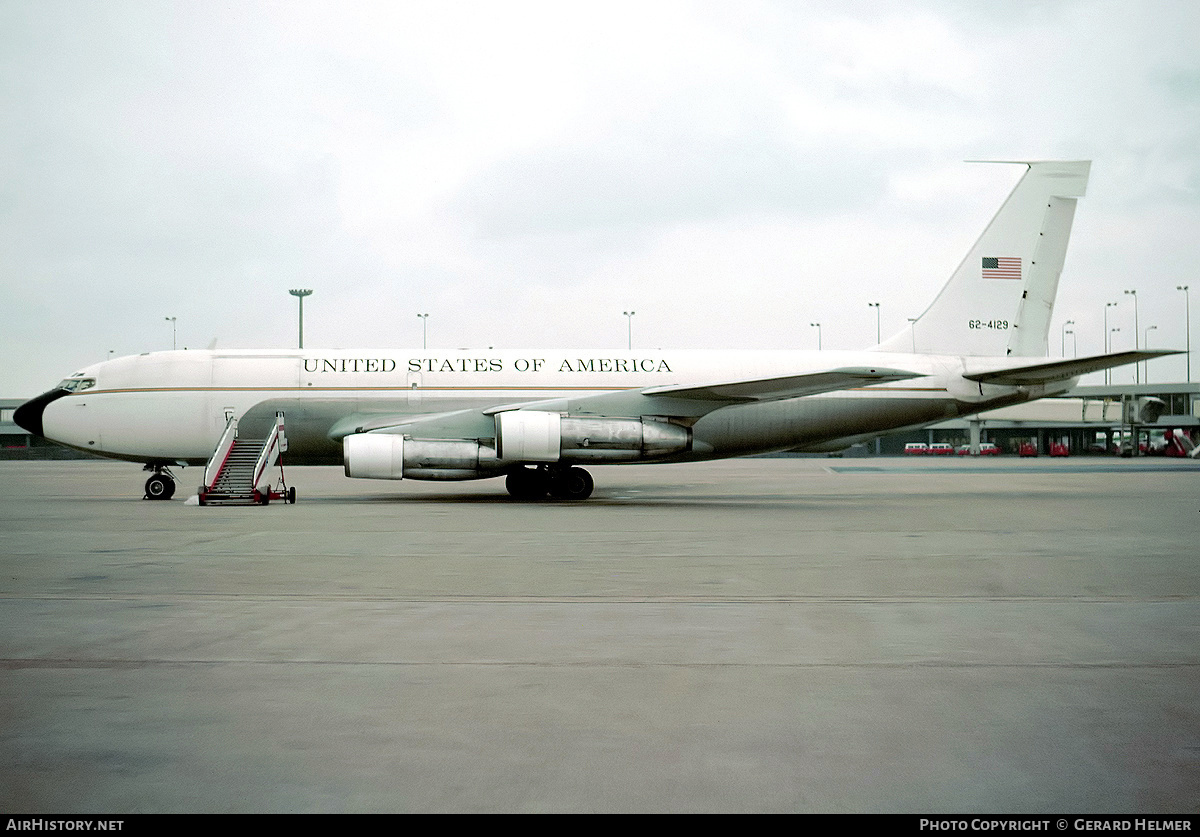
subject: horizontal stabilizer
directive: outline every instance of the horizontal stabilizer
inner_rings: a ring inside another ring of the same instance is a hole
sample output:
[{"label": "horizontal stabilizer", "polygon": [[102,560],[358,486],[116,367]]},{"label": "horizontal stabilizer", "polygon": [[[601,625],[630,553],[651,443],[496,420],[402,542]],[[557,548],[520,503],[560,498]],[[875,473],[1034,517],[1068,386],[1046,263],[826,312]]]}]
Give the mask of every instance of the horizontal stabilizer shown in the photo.
[{"label": "horizontal stabilizer", "polygon": [[672,385],[653,387],[641,391],[644,395],[703,400],[734,402],[767,401],[812,395],[856,387],[922,377],[922,373],[883,368],[849,367],[813,373],[770,378],[746,380],[700,385]]},{"label": "horizontal stabilizer", "polygon": [[1131,351],[1066,360],[964,374],[965,379],[983,383],[1012,386],[1034,385],[1062,381],[1089,373],[1156,358],[1181,353],[1175,350],[1143,350]]}]

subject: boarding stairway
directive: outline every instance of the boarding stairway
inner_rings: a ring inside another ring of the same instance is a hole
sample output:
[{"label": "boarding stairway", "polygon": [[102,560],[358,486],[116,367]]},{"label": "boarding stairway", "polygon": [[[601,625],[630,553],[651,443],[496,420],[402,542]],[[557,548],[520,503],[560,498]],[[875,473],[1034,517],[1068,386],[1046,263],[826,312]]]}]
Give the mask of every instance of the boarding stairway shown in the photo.
[{"label": "boarding stairway", "polygon": [[1200,446],[1193,442],[1186,431],[1180,428],[1164,431],[1164,453],[1169,456],[1182,457],[1189,457],[1195,459],[1200,459]]},{"label": "boarding stairway", "polygon": [[[277,413],[275,425],[266,439],[239,439],[237,418],[230,417],[222,437],[206,467],[204,481],[198,492],[199,505],[266,505],[273,499],[295,503],[295,488],[288,489],[284,478],[281,455],[287,448],[283,413]],[[280,468],[280,490],[272,490],[269,481],[263,486],[263,476],[278,460]]]}]

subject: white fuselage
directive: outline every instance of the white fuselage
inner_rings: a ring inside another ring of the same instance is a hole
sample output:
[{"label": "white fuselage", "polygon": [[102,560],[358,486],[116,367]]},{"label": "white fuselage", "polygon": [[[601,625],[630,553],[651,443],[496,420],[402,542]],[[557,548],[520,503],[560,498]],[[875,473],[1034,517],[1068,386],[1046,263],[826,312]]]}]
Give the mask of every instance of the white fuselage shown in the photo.
[{"label": "white fuselage", "polygon": [[91,366],[75,376],[95,383],[47,404],[42,418],[46,438],[105,456],[141,462],[204,462],[211,455],[231,415],[244,422],[269,424],[277,411],[285,412],[290,442],[289,462],[339,462],[340,436],[370,426],[372,415],[430,415],[535,401],[555,401],[567,413],[573,399],[633,392],[647,387],[705,384],[796,375],[838,367],[879,365],[918,372],[922,377],[800,398],[730,404],[712,410],[694,421],[696,450],[682,459],[717,458],[807,446],[815,447],[1036,398],[1068,389],[1072,380],[1048,388],[983,385],[962,378],[963,372],[1004,365],[1006,359],[864,352],[619,350],[514,352],[472,351],[310,350],[306,351],[171,351],[119,358]]},{"label": "white fuselage", "polygon": [[156,473],[147,483],[146,497],[170,497],[160,472],[173,462],[198,463],[244,453],[258,440],[268,456],[284,426],[289,463],[343,464],[348,475],[377,479],[473,479],[505,474],[508,493],[523,498],[587,499],[593,481],[579,465],[712,459],[791,449],[831,450],[899,428],[916,427],[1068,390],[1077,376],[1141,358],[1118,355],[1046,362],[1049,327],[1078,197],[1084,194],[1091,165],[1085,161],[1027,162],[1025,174],[927,309],[899,333],[866,352],[605,350],[405,352],[392,350],[159,352],[96,364],[15,410],[13,420],[28,430],[77,448],[145,464]]}]

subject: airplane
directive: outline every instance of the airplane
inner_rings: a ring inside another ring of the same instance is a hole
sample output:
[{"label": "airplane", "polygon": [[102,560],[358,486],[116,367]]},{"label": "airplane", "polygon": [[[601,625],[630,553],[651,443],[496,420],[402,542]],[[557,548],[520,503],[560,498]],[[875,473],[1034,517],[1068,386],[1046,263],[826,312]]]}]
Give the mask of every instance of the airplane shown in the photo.
[{"label": "airplane", "polygon": [[702,461],[788,450],[833,451],[887,433],[1066,392],[1083,374],[1175,353],[1167,350],[1127,351],[1067,360],[1048,360],[1048,331],[1078,197],[1085,195],[1090,161],[1026,161],[1021,179],[930,306],[898,334],[864,351],[530,350],[526,351],[254,350],[161,351],[113,359],[87,367],[16,409],[14,421],[31,432],[71,448],[145,465],[147,499],[170,499],[176,491],[171,466],[210,465],[229,453],[231,433],[262,436],[286,422],[287,464],[340,464],[350,478],[452,480],[504,477],[508,493],[519,499],[585,500],[595,484],[585,465]]}]

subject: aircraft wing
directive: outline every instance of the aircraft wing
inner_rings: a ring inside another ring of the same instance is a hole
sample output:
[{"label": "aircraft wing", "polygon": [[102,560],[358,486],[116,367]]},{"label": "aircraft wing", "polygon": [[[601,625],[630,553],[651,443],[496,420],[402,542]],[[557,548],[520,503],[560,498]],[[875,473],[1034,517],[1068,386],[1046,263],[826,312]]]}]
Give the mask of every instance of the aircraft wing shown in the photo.
[{"label": "aircraft wing", "polygon": [[777,400],[819,394],[849,388],[922,377],[924,373],[874,367],[845,367],[821,372],[770,378],[733,381],[699,385],[669,385],[652,387],[639,391],[645,395],[724,403]]},{"label": "aircraft wing", "polygon": [[446,437],[464,438],[485,437],[494,432],[494,419],[476,408],[449,412],[433,413],[394,413],[380,412],[368,414],[353,414],[337,422],[328,432],[329,439],[339,440],[348,435],[360,433],[375,433],[395,435],[420,434],[439,438]]},{"label": "aircraft wing", "polygon": [[353,433],[371,432],[389,434],[419,433],[439,437],[453,436],[480,437],[494,433],[494,414],[513,410],[538,410],[618,416],[663,415],[694,419],[720,407],[736,403],[777,400],[818,394],[848,388],[921,377],[924,373],[874,367],[848,367],[798,375],[708,383],[697,385],[666,385],[586,396],[500,404],[488,408],[424,414],[390,413],[354,414],[339,421],[329,432],[330,439],[338,439]]},{"label": "aircraft wing", "polygon": [[964,374],[965,378],[976,382],[1012,386],[1034,385],[1062,381],[1089,373],[1141,361],[1181,353],[1175,350],[1140,350],[1093,356],[1082,358],[1002,368]]}]

